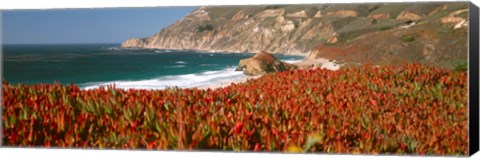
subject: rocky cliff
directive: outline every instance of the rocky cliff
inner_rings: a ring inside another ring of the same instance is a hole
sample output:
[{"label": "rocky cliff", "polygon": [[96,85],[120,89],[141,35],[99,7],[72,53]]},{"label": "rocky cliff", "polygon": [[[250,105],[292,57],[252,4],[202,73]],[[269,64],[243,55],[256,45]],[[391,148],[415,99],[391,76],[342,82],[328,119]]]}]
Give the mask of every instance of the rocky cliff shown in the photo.
[{"label": "rocky cliff", "polygon": [[314,46],[329,37],[334,33],[333,27],[329,19],[324,17],[334,17],[343,15],[323,15],[321,12],[326,9],[326,6],[314,5],[304,5],[300,6],[295,5],[291,6],[243,6],[221,7],[200,7],[182,19],[149,38],[141,38],[130,39],[123,43],[121,47],[135,47],[148,48],[171,49],[188,49],[212,51],[245,52],[251,52],[266,51],[274,53],[300,53],[305,54]]},{"label": "rocky cliff", "polygon": [[311,52],[308,58],[322,57],[355,62],[366,60],[372,61],[389,59],[396,56],[410,60],[419,60],[434,61],[448,58],[454,60],[466,60],[467,53],[468,3],[464,2],[432,2],[428,3],[381,3],[345,4],[286,5],[266,6],[224,6],[200,7],[172,25],[162,29],[159,33],[147,38],[136,38],[125,41],[121,46],[126,47],[168,49],[185,49],[209,51],[248,52],[254,52],[267,51],[272,53],[295,54],[301,54],[306,55]]}]

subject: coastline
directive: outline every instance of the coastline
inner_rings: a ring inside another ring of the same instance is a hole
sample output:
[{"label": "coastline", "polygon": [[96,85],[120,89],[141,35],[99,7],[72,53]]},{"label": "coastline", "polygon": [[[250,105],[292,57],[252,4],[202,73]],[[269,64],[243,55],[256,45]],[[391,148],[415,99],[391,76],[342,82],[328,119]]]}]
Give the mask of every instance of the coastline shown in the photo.
[{"label": "coastline", "polygon": [[[224,88],[229,86],[233,83],[237,84],[244,83],[251,79],[257,79],[263,76],[264,75],[260,75],[252,76],[245,75],[240,77],[232,78],[211,82],[205,85],[201,85],[189,87],[184,87],[182,88],[193,89],[197,88],[195,89],[205,90],[209,89],[216,90],[214,89]],[[293,64],[297,65],[301,68],[298,69],[311,69],[318,68],[325,69],[333,71],[339,70],[341,66],[340,64],[337,64],[335,60],[330,60],[323,58],[319,58],[317,59],[301,60],[301,61],[290,63]],[[124,90],[132,89],[136,89],[159,90],[163,90],[167,88],[151,88],[153,89],[139,87],[135,87],[125,88],[126,87],[120,89],[126,89]],[[92,86],[94,87],[87,87],[81,89],[88,90],[100,88],[98,87]],[[118,88],[122,87],[117,85],[117,89]],[[174,87],[178,85],[170,85]],[[315,66],[310,66],[310,65],[314,65]],[[107,85],[103,85],[101,86],[105,86]]]},{"label": "coastline", "polygon": [[[319,58],[317,59],[303,60],[299,62],[292,63],[292,64],[301,65],[309,65],[313,64],[316,66],[309,68],[305,68],[307,69],[316,68],[320,68],[329,70],[334,71],[339,70],[342,65],[341,64],[337,64],[335,60],[330,60],[323,58]],[[261,75],[257,75],[259,76],[247,76],[243,78],[237,79],[226,80],[213,83],[209,85],[195,87],[193,88],[203,89],[201,90],[214,89],[223,88],[227,87],[233,83],[237,84],[240,83],[244,83],[251,79],[257,79],[263,76]]]},{"label": "coastline", "polygon": [[[165,48],[145,47],[122,47],[121,45],[116,47],[120,49],[135,50],[143,50],[141,49],[148,50],[158,50],[177,51],[191,51],[201,53],[230,53],[249,54],[256,54],[254,53],[259,51],[256,51],[251,52],[245,51],[240,51],[226,50],[214,49],[216,50],[210,49],[209,50],[203,49],[192,49],[172,48]],[[309,52],[305,53],[289,52],[269,52],[275,55],[284,55],[299,56],[306,57],[311,53]]]},{"label": "coastline", "polygon": [[[79,82],[79,85],[82,90],[86,90],[97,89],[101,87],[104,87],[115,84],[116,88],[125,89],[125,90],[132,89],[157,90],[162,90],[171,87],[175,87],[177,86],[183,88],[214,89],[227,87],[233,83],[237,84],[239,83],[243,83],[250,79],[257,79],[263,75],[257,76],[240,75],[242,72],[233,72],[233,68],[227,68],[219,70],[211,70],[204,72],[200,72],[176,75],[166,76],[155,78],[137,79],[133,80],[123,79],[107,81],[93,82]],[[336,67],[333,67],[331,63],[333,60],[311,60],[306,61],[306,58],[301,58],[308,55],[304,54],[286,52],[278,53],[277,51],[276,55],[279,55],[279,60],[292,64],[298,65],[304,63],[319,65],[327,69],[336,70]],[[116,51],[121,49],[130,50],[161,51],[171,52],[182,51],[188,51],[202,53],[220,53],[237,54],[235,53],[244,54],[256,54],[254,53],[237,51],[237,52],[224,51],[220,50],[211,50],[207,51],[203,50],[179,49],[169,49],[147,48],[119,47],[118,45],[111,47],[102,47],[98,49],[106,50],[105,49]],[[293,58],[289,58],[288,56],[297,56]],[[174,64],[182,66],[186,64]],[[238,60],[235,65],[238,64]]]}]

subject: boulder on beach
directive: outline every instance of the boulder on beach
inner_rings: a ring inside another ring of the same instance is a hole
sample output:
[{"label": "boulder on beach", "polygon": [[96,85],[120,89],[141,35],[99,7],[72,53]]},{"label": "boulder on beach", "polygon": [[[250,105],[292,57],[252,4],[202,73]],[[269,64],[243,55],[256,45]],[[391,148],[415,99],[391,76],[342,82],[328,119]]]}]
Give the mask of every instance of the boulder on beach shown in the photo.
[{"label": "boulder on beach", "polygon": [[252,76],[266,74],[266,73],[283,71],[296,68],[298,66],[284,62],[283,62],[277,59],[271,54],[267,52],[263,51],[258,53],[254,56],[250,58],[240,60],[239,65],[236,70],[237,71],[242,71],[245,73],[244,74]]}]

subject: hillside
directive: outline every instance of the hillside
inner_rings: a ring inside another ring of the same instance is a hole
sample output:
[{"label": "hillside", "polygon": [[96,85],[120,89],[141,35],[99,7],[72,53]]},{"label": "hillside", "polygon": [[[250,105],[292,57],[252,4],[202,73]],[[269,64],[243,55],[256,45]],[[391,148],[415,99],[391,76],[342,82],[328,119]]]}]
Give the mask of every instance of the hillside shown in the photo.
[{"label": "hillside", "polygon": [[287,5],[265,6],[224,6],[200,7],[185,17],[150,37],[129,39],[121,44],[123,48],[187,49],[207,51],[254,52],[265,51],[273,53],[310,55],[307,59],[320,57],[355,63],[368,61],[378,64],[402,61],[418,61],[448,68],[452,68],[467,60],[468,3],[464,2],[436,3],[380,3],[346,4]]}]

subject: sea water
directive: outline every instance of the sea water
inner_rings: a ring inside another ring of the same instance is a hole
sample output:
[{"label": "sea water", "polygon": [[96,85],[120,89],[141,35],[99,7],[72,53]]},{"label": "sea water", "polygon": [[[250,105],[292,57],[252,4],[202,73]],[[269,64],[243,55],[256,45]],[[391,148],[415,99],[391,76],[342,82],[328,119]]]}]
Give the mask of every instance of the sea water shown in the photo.
[{"label": "sea water", "polygon": [[[79,86],[83,89],[90,89],[113,84],[118,88],[151,89],[164,89],[168,87],[191,88],[212,85],[216,83],[236,80],[248,77],[239,71],[234,71],[241,59],[252,57],[254,53],[240,53],[218,52],[213,53],[181,50],[141,49],[130,49],[120,48],[118,44],[50,44],[48,45],[2,45],[2,63],[3,61],[2,79],[13,84],[23,83],[25,84],[48,83],[58,82],[62,84],[68,84],[73,83]],[[275,55],[277,58],[290,63],[303,60],[302,56]]]}]

